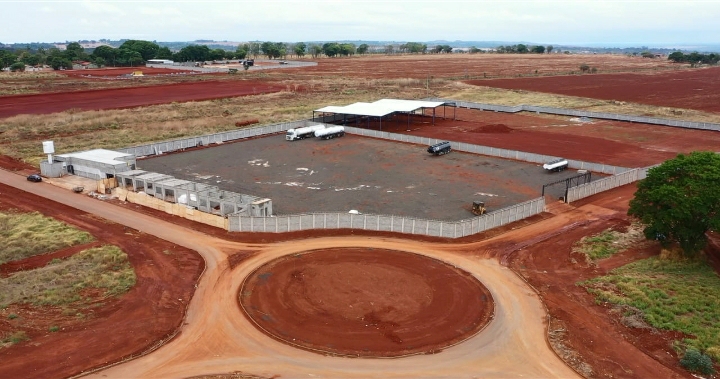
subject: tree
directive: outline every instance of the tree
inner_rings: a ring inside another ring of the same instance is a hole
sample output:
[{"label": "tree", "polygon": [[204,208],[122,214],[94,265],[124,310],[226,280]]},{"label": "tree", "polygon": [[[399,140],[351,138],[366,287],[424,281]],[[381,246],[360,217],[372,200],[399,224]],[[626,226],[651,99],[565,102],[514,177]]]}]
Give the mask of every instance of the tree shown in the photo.
[{"label": "tree", "polygon": [[260,44],[256,42],[251,42],[247,45],[248,47],[248,54],[252,55],[255,59],[260,53]]},{"label": "tree", "polygon": [[31,66],[37,66],[41,63],[41,59],[40,55],[36,54],[24,54],[20,60],[25,64]]},{"label": "tree", "polygon": [[235,57],[238,59],[242,60],[246,58],[248,54],[249,47],[247,43],[243,45],[238,45],[238,46],[235,52]]},{"label": "tree", "polygon": [[189,45],[184,47],[173,56],[174,60],[182,62],[187,61],[197,62],[200,61],[205,61],[209,60],[210,50],[208,46],[204,45]]},{"label": "tree", "polygon": [[367,53],[369,49],[369,45],[364,43],[360,45],[359,45],[357,49],[357,53],[361,55],[365,54]]},{"label": "tree", "polygon": [[686,61],[686,59],[685,54],[679,51],[677,51],[668,55],[668,60],[670,60],[676,63],[681,63]]},{"label": "tree", "polygon": [[269,59],[280,58],[286,55],[286,48],[284,43],[278,42],[264,42],[259,46],[264,55],[268,56]]},{"label": "tree", "polygon": [[538,46],[533,46],[531,50],[533,53],[540,54],[544,54],[545,52],[545,47],[541,45],[536,45]]},{"label": "tree", "polygon": [[341,53],[341,47],[337,42],[333,42],[331,43],[326,43],[322,45],[322,53],[329,57],[333,57]]},{"label": "tree", "polygon": [[226,53],[227,52],[223,49],[217,48],[219,49],[214,49],[210,51],[209,56],[209,60],[221,60],[225,59]]},{"label": "tree", "polygon": [[470,47],[468,51],[469,51],[470,54],[475,54],[480,52],[483,51],[473,45],[472,47]]},{"label": "tree", "polygon": [[351,56],[355,54],[356,50],[356,48],[354,44],[350,43],[344,43],[339,45],[340,49],[338,54],[345,56]]},{"label": "tree", "polygon": [[117,53],[118,55],[117,49],[115,49],[110,46],[102,45],[95,48],[91,55],[94,60],[101,58],[105,60],[105,62],[110,62],[114,65],[115,64]]},{"label": "tree", "polygon": [[168,60],[172,59],[173,55],[173,54],[169,48],[165,46],[159,48],[154,58],[157,59],[164,59]]},{"label": "tree", "polygon": [[549,55],[552,52],[553,48],[553,46],[552,45],[548,45],[546,48],[546,51]]},{"label": "tree", "polygon": [[394,45],[390,44],[387,44],[384,49],[386,54],[390,55],[394,53]]},{"label": "tree", "polygon": [[141,40],[126,40],[118,49],[126,49],[138,52],[141,56],[143,61],[146,61],[151,59],[156,58],[157,54],[160,49],[159,45],[153,42]]},{"label": "tree", "polygon": [[589,71],[590,70],[590,66],[586,64],[583,64],[579,66],[580,71],[584,73]]},{"label": "tree", "polygon": [[306,53],[307,45],[303,42],[299,42],[294,45],[293,50],[293,51],[297,57],[304,57]]},{"label": "tree", "polygon": [[322,54],[323,51],[321,46],[317,44],[311,44],[310,46],[309,44],[308,50],[312,57],[314,59],[318,58],[320,54]]},{"label": "tree", "polygon": [[80,60],[84,60],[88,59],[88,55],[85,53],[84,49],[80,44],[76,42],[71,42],[73,43],[68,44],[64,54],[66,59],[73,61]]},{"label": "tree", "polygon": [[100,57],[95,57],[92,62],[98,67],[102,67],[106,66],[106,62],[104,58]]},{"label": "tree", "polygon": [[25,71],[25,64],[22,62],[14,62],[10,67],[10,71],[13,72],[21,72]]},{"label": "tree", "polygon": [[524,54],[529,52],[528,48],[526,45],[522,44],[518,44],[516,47],[517,54],[518,53]]},{"label": "tree", "polygon": [[720,231],[720,158],[720,154],[712,152],[694,152],[687,155],[679,154],[677,157],[649,170],[646,178],[639,183],[634,199],[630,201],[628,214],[639,218],[645,225],[644,234],[648,239],[657,240],[665,247],[677,244],[686,255],[694,255],[704,248],[707,242],[705,234],[708,230]]}]

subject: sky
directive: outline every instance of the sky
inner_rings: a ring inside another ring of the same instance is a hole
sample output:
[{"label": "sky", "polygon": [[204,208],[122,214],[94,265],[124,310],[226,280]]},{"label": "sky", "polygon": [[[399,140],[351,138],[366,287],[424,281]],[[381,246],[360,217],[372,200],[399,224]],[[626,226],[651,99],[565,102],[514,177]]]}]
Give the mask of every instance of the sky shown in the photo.
[{"label": "sky", "polygon": [[0,43],[58,42],[107,39],[137,39],[162,42],[206,40],[243,42],[249,41],[296,42],[351,40],[421,42],[442,40],[451,41],[500,41],[582,46],[665,46],[720,44],[720,0],[635,1],[609,0],[543,0],[467,1],[419,0],[347,1],[313,0],[297,1],[283,0],[185,1],[181,0],[113,1],[68,1],[0,0]]}]

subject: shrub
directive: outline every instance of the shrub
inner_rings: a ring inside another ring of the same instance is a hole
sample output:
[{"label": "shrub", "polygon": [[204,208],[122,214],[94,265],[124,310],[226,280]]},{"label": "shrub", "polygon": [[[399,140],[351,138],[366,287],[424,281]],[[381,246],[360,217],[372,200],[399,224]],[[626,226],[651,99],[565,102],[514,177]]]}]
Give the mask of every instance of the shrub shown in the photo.
[{"label": "shrub", "polygon": [[720,362],[720,346],[713,346],[706,349],[706,354],[711,357],[714,361],[719,362]]},{"label": "shrub", "polygon": [[711,358],[708,356],[695,349],[687,349],[684,356],[680,361],[681,366],[689,371],[694,372],[699,372],[703,374],[708,375],[712,374],[714,370]]},{"label": "shrub", "polygon": [[56,332],[60,330],[61,329],[57,326],[52,326],[50,327],[49,328],[49,332]]},{"label": "shrub", "polygon": [[12,313],[8,315],[8,319],[13,320],[11,319],[15,319],[19,317],[17,314]]},{"label": "shrub", "polygon": [[9,342],[15,344],[19,343],[23,341],[29,340],[29,338],[26,333],[25,331],[18,331],[11,334],[2,340],[6,343]]}]

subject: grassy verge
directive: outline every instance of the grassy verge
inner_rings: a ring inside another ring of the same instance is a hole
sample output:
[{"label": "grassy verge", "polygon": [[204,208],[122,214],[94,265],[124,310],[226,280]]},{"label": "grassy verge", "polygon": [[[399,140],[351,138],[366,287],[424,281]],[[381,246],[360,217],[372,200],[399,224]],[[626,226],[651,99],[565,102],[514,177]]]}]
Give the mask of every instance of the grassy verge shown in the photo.
[{"label": "grassy verge", "polygon": [[673,260],[654,257],[632,263],[614,270],[609,275],[578,283],[595,296],[598,303],[610,303],[636,310],[636,314],[640,314],[646,323],[655,328],[682,332],[697,337],[679,341],[682,345],[704,351],[718,361],[720,357],[720,335],[720,278],[706,262],[701,260]]},{"label": "grassy verge", "polygon": [[20,213],[0,212],[0,238],[3,242],[0,248],[0,264],[50,252],[67,247],[92,241],[93,237],[88,233],[77,229],[52,218],[46,217],[37,212],[29,213]]},{"label": "grassy verge", "polygon": [[105,296],[113,296],[123,294],[135,285],[136,279],[134,271],[125,253],[115,246],[107,245],[102,247],[85,250],[64,260],[54,260],[44,267],[16,273],[0,280],[0,308],[15,303],[25,303],[35,305],[65,305],[84,300],[81,291],[87,288],[96,288],[104,290]]},{"label": "grassy verge", "polygon": [[619,251],[626,249],[632,245],[640,243],[645,240],[642,230],[641,224],[632,224],[625,233],[609,229],[595,235],[584,237],[573,246],[573,251],[585,254],[589,259],[593,261],[610,257]]}]

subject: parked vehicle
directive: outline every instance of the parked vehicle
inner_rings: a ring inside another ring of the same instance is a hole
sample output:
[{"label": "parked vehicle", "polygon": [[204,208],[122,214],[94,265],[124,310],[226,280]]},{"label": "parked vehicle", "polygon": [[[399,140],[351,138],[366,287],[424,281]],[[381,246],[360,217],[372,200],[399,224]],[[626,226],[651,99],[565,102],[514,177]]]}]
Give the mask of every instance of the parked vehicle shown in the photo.
[{"label": "parked vehicle", "polygon": [[552,172],[557,172],[562,171],[568,168],[568,161],[565,159],[561,158],[549,162],[544,164],[543,167],[546,170]]},{"label": "parked vehicle", "polygon": [[430,153],[434,155],[443,155],[449,153],[451,150],[451,143],[447,141],[437,143],[428,147],[427,151]]},{"label": "parked vehicle", "polygon": [[342,137],[344,134],[344,126],[334,126],[323,129],[318,130],[314,132],[315,137],[323,139],[330,139],[338,137]]},{"label": "parked vehicle", "polygon": [[32,174],[27,177],[27,180],[33,182],[40,182],[42,181],[42,177],[38,174]]},{"label": "parked vehicle", "polygon": [[472,205],[472,213],[476,215],[482,215],[486,213],[485,203],[481,201],[474,201]]},{"label": "parked vehicle", "polygon": [[325,129],[325,125],[319,124],[294,129],[287,130],[286,136],[286,140],[291,141],[308,138],[309,137],[313,137],[315,132],[321,129]]}]

